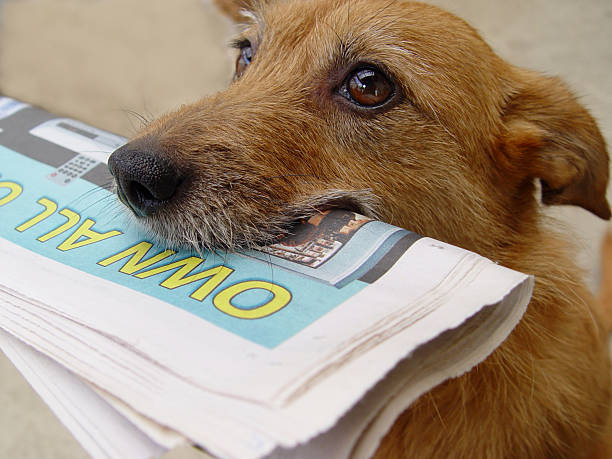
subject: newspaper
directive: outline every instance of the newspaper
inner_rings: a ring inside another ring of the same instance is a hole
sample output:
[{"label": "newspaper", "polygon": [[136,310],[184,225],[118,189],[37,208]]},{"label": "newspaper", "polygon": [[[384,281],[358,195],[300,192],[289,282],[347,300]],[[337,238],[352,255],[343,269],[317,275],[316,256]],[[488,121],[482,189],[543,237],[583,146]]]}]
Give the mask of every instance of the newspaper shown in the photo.
[{"label": "newspaper", "polygon": [[[459,248],[345,210],[322,212],[297,226],[286,238],[263,250],[233,253],[181,251],[159,245],[133,222],[106,186],[110,180],[104,161],[126,139],[6,98],[0,98],[0,275],[0,326],[7,334],[0,335],[0,346],[53,409],[53,399],[78,400],[74,405],[91,406],[89,429],[77,410],[57,414],[94,457],[122,457],[98,439],[114,429],[134,438],[134,456],[153,456],[184,441],[197,444],[215,456],[240,458],[281,457],[369,457],[396,417],[418,397],[441,382],[464,373],[486,357],[504,340],[526,310],[534,279]],[[58,383],[31,375],[44,368]]]}]

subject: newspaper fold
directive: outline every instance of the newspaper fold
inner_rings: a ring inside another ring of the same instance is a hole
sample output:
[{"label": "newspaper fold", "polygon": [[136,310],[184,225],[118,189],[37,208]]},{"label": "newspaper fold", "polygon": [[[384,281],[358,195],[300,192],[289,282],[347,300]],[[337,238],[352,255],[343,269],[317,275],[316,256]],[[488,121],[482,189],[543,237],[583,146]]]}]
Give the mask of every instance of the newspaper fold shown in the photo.
[{"label": "newspaper fold", "polygon": [[[137,438],[145,432],[154,437],[151,455],[185,438],[222,457],[257,458],[270,454],[276,457],[369,457],[396,416],[420,395],[446,379],[463,373],[485,358],[504,340],[523,314],[531,294],[533,278],[504,268],[476,254],[346,211],[330,211],[313,216],[282,241],[260,252],[223,253],[178,251],[157,244],[131,222],[112,195],[101,186],[109,179],[102,159],[123,140],[110,134],[27,106],[17,106],[0,98],[0,261],[0,328],[69,370],[69,377],[96,387],[91,398],[103,400],[111,411],[131,420]],[[31,351],[10,352],[18,346],[5,337],[0,343],[10,358],[35,361]],[[177,433],[165,437],[160,426]]]}]

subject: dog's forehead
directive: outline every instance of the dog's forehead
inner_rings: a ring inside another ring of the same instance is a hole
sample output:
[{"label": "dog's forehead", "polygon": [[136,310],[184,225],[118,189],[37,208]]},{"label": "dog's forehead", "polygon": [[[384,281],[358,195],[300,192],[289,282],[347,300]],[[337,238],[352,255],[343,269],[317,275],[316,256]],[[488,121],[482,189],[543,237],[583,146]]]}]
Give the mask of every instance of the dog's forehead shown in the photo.
[{"label": "dog's forehead", "polygon": [[356,52],[371,52],[402,49],[425,57],[432,54],[456,54],[453,49],[458,48],[462,53],[479,52],[484,44],[472,28],[459,18],[430,5],[398,0],[278,0],[264,4],[254,15],[259,37],[285,60],[287,53],[308,52],[314,55],[313,49],[321,56],[331,55],[337,48],[343,48]]},{"label": "dog's forehead", "polygon": [[350,65],[360,61],[382,64],[398,77],[406,77],[405,83],[425,84],[432,88],[448,85],[449,81],[463,84],[461,75],[471,75],[472,83],[490,85],[490,75],[500,72],[500,60],[472,27],[459,18],[434,6],[421,3],[398,0],[277,0],[266,4],[254,14],[257,19],[254,28],[261,46],[257,59],[266,60],[267,67],[284,68],[288,73],[310,74],[335,66]]}]

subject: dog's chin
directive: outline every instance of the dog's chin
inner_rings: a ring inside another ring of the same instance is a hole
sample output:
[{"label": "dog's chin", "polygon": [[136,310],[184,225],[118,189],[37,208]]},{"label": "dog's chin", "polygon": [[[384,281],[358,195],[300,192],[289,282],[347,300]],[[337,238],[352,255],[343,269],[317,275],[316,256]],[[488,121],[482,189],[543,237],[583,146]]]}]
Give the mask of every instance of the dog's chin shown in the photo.
[{"label": "dog's chin", "polygon": [[368,190],[347,191],[334,189],[301,198],[296,202],[283,205],[280,211],[268,214],[254,211],[247,206],[230,210],[226,208],[219,208],[215,211],[199,208],[191,208],[187,205],[175,206],[176,208],[164,209],[147,216],[138,215],[127,206],[126,210],[133,216],[140,227],[144,228],[149,238],[164,247],[193,250],[197,252],[208,251],[226,251],[233,252],[247,250],[256,250],[277,242],[286,235],[293,234],[295,228],[309,218],[319,213],[333,209],[344,209],[375,219],[378,213],[379,199]]}]

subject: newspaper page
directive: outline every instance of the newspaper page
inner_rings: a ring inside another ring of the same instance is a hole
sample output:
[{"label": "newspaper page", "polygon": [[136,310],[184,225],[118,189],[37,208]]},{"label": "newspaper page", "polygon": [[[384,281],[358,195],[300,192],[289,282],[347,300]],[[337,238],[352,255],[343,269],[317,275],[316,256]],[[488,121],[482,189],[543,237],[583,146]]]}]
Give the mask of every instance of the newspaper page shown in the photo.
[{"label": "newspaper page", "polygon": [[167,449],[155,442],[129,422],[87,384],[73,375],[54,361],[16,339],[0,329],[0,347],[46,403],[92,457],[99,458],[128,457],[132,459],[148,459],[161,456]]},{"label": "newspaper page", "polygon": [[[480,341],[487,346],[466,345],[465,359],[457,358],[457,366],[421,372],[414,398],[445,379],[465,372],[499,345],[519,319],[529,300],[532,278],[503,268],[473,253],[346,211],[323,212],[302,223],[298,232],[261,252],[228,253],[179,251],[156,244],[131,221],[105,186],[110,179],[103,161],[125,139],[5,98],[0,100],[0,254],[0,327],[148,418],[174,430],[220,456],[253,458],[295,447],[332,428],[372,388],[403,359],[437,337],[453,330],[487,306],[495,305],[495,313],[487,313]],[[387,420],[388,397],[378,396],[370,413]],[[406,379],[401,377],[391,391],[401,396]]]}]

